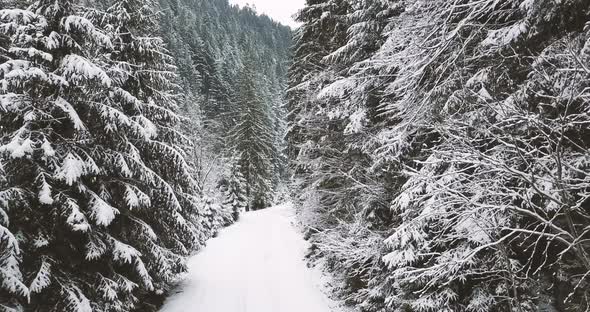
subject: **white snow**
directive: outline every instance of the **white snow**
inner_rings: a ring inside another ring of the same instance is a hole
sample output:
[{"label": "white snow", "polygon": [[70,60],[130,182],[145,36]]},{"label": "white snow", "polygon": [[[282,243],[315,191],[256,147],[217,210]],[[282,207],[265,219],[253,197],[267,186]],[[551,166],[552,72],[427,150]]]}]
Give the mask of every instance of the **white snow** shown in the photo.
[{"label": "white snow", "polygon": [[307,266],[303,257],[308,245],[291,223],[294,217],[292,205],[286,204],[265,210],[244,214],[238,223],[222,232],[218,238],[213,239],[203,251],[189,261],[189,273],[179,292],[168,299],[161,312],[180,312],[193,311],[228,312],[330,312],[330,301],[321,291],[315,274]]},{"label": "white snow", "polygon": [[139,116],[131,118],[143,127],[141,132],[144,137],[149,140],[150,139],[156,138],[158,134],[158,129],[156,125],[150,120],[144,116]]},{"label": "white snow", "polygon": [[138,196],[135,192],[133,188],[130,186],[126,186],[125,197],[126,202],[131,211],[135,208],[140,207],[140,201]]},{"label": "white snow", "polygon": [[52,281],[51,280],[51,263],[44,259],[43,260],[42,265],[32,283],[30,287],[30,292],[35,294],[40,293],[46,288],[51,285]]},{"label": "white snow", "polygon": [[490,30],[486,39],[481,42],[481,45],[484,47],[506,46],[514,42],[526,34],[529,29],[529,25],[525,22],[521,22],[514,25],[496,30]]},{"label": "white snow", "polygon": [[22,158],[33,153],[33,142],[29,138],[25,139],[22,138],[23,128],[17,132],[17,133],[9,143],[0,147],[0,153],[10,153],[11,157],[15,159]]},{"label": "white snow", "polygon": [[69,102],[68,102],[64,99],[60,97],[58,97],[54,104],[58,107],[63,110],[63,111],[73,123],[75,129],[79,131],[84,131],[86,128],[83,121],[82,121],[77,112]]},{"label": "white snow", "polygon": [[68,303],[67,307],[74,308],[70,311],[81,312],[93,312],[90,302],[84,295],[82,291],[78,288],[74,286],[69,286],[71,287],[66,287],[62,289],[62,294],[67,297],[66,302]]},{"label": "white snow", "polygon": [[108,36],[100,32],[89,19],[80,16],[76,16],[72,15],[67,17],[62,22],[65,31],[69,33],[77,31],[80,31],[94,40],[98,44],[100,44],[104,47],[109,48],[113,47],[112,43]]},{"label": "white snow", "polygon": [[360,133],[364,128],[366,124],[366,118],[367,114],[366,110],[363,108],[356,111],[349,116],[350,121],[345,130],[344,133],[348,135]]},{"label": "white snow", "polygon": [[85,171],[85,163],[78,156],[71,153],[68,153],[64,160],[62,165],[55,177],[56,179],[65,181],[67,185],[71,186],[80,179],[83,175]]},{"label": "white snow", "polygon": [[132,265],[135,269],[137,273],[141,278],[144,285],[149,289],[153,289],[152,278],[148,272],[146,267],[141,258],[142,254],[138,250],[131,246],[112,238],[113,247],[112,254],[115,261],[119,263]]},{"label": "white snow", "polygon": [[41,147],[43,149],[45,157],[52,157],[56,155],[56,153],[55,151],[51,145],[51,143],[45,138]]},{"label": "white snow", "polygon": [[351,78],[345,78],[336,81],[321,90],[317,97],[319,100],[323,100],[331,98],[342,98],[346,96],[346,94],[350,92],[356,88],[358,84],[356,80]]},{"label": "white snow", "polygon": [[27,55],[31,58],[38,57],[48,62],[52,62],[54,57],[50,54],[32,47],[27,48],[11,47],[10,46],[9,52],[13,54],[20,55]]},{"label": "white snow", "polygon": [[70,210],[67,222],[71,227],[73,231],[86,232],[91,229],[87,219],[80,209],[79,205],[75,201],[71,199],[67,199],[65,205]]},{"label": "white snow", "polygon": [[23,24],[28,24],[32,23],[36,19],[41,19],[43,18],[28,10],[16,9],[4,9],[0,11],[0,20],[5,21],[19,21]]},{"label": "white snow", "polygon": [[82,56],[74,54],[69,54],[64,57],[61,63],[61,69],[63,72],[64,77],[68,77],[70,82],[77,83],[86,79],[95,79],[101,82],[104,86],[111,87],[112,82],[109,76],[98,66],[86,58]]},{"label": "white snow", "polygon": [[38,196],[40,203],[47,205],[51,205],[54,203],[54,199],[52,197],[52,193],[51,186],[44,180],[40,191]]},{"label": "white snow", "polygon": [[141,253],[136,249],[129,245],[123,243],[117,240],[113,239],[113,250],[112,252],[114,260],[120,263],[129,264],[133,264],[136,259],[140,259]]},{"label": "white snow", "polygon": [[106,202],[98,195],[92,194],[92,198],[89,203],[91,207],[91,215],[97,225],[102,226],[109,226],[114,220],[119,213],[119,210],[113,207]]}]

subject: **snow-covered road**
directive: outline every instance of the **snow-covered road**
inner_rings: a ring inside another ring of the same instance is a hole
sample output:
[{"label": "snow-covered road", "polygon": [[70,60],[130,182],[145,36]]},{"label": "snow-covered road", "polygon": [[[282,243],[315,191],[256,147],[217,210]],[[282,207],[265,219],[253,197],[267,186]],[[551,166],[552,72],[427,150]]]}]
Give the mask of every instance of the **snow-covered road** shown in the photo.
[{"label": "snow-covered road", "polygon": [[317,279],[307,267],[303,259],[307,244],[291,223],[293,213],[290,205],[282,205],[270,209],[245,214],[237,224],[223,231],[218,238],[213,239],[203,251],[189,261],[190,270],[186,280],[180,288],[178,293],[169,298],[161,311],[166,312],[330,312],[330,302],[319,289]]}]

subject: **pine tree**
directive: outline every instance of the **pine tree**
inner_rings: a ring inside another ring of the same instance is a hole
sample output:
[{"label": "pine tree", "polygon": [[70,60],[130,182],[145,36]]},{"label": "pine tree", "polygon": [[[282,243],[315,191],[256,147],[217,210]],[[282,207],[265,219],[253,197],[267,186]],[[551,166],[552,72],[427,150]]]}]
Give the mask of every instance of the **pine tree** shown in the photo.
[{"label": "pine tree", "polygon": [[[301,213],[317,232],[312,237],[320,256],[326,257],[331,269],[344,279],[339,291],[363,311],[492,311],[583,310],[587,304],[588,245],[583,238],[589,220],[582,207],[587,207],[588,165],[580,159],[587,156],[586,123],[588,59],[588,3],[583,1],[554,4],[542,1],[466,1],[460,2],[436,1],[350,1],[345,11],[334,10],[336,1],[310,1],[300,15],[304,24],[298,32],[295,60],[290,77],[290,158],[294,165]],[[345,30],[345,40],[332,41],[323,35],[341,39],[342,33],[326,30],[335,19]],[[321,48],[312,48],[320,42],[327,43]]]},{"label": "pine tree", "polygon": [[205,196],[203,199],[202,208],[201,208],[203,219],[203,224],[210,232],[212,236],[216,236],[221,228],[225,226],[230,225],[233,221],[231,215],[231,211],[225,209],[225,207],[220,207],[213,197]]},{"label": "pine tree", "polygon": [[246,194],[248,201],[247,209],[256,209],[263,208],[271,202],[272,186],[272,160],[274,156],[274,131],[271,110],[261,93],[260,87],[256,82],[262,80],[254,70],[254,60],[250,58],[245,61],[238,83],[238,95],[236,101],[239,105],[237,117],[238,122],[231,134],[230,142],[235,146],[236,153],[239,157],[239,164],[246,182]]},{"label": "pine tree", "polygon": [[[300,214],[313,233],[309,239],[320,247],[317,254],[326,257],[332,271],[343,280],[342,291],[350,300],[368,311],[376,311],[384,306],[383,291],[378,288],[387,278],[384,271],[380,269],[382,258],[386,251],[380,231],[386,231],[391,223],[390,201],[396,189],[395,173],[373,165],[375,160],[374,149],[377,130],[384,126],[377,110],[388,73],[382,73],[369,60],[385,41],[385,25],[396,11],[390,1],[309,1],[298,17],[304,23],[296,35],[295,59],[290,71],[288,96],[290,109],[289,154],[294,174],[293,196],[301,210]],[[377,287],[368,287],[373,282]]]},{"label": "pine tree", "polygon": [[309,164],[314,162],[306,157],[316,158],[317,154],[314,150],[312,142],[321,138],[324,126],[325,116],[317,118],[315,114],[323,108],[316,101],[316,97],[323,84],[329,83],[332,78],[327,76],[324,70],[328,67],[322,60],[342,45],[346,38],[346,24],[343,19],[347,11],[347,3],[339,0],[308,0],[296,19],[304,24],[294,33],[295,48],[293,54],[293,61],[289,69],[287,98],[288,122],[287,140],[289,144],[287,153],[291,161],[292,172],[305,174],[310,171]]},{"label": "pine tree", "polygon": [[9,37],[7,61],[0,65],[1,141],[0,216],[0,271],[2,275],[2,305],[19,309],[73,311],[128,311],[138,308],[138,295],[166,288],[184,268],[183,256],[203,242],[203,231],[194,218],[198,218],[198,190],[178,144],[187,142],[175,129],[178,118],[170,83],[173,73],[160,38],[145,36],[153,31],[154,4],[146,1],[116,1],[105,11],[81,7],[72,1],[42,1],[34,2],[27,10],[13,9],[0,10],[0,26]]},{"label": "pine tree", "polygon": [[226,179],[226,183],[224,193],[225,198],[223,204],[226,210],[231,211],[232,215],[234,221],[238,221],[241,214],[245,211],[248,204],[246,194],[246,181],[242,173],[237,158],[231,162],[234,164],[230,167],[228,176]]},{"label": "pine tree", "polygon": [[[183,0],[160,0],[162,9],[167,19],[163,20],[164,38],[177,60],[176,64],[179,68],[181,93],[194,90],[192,96],[183,96],[181,107],[186,116],[191,116],[191,138],[200,143],[195,147],[191,161],[205,171],[196,173],[201,183],[212,190],[224,177],[220,174],[226,171],[231,164],[218,161],[219,153],[229,158],[237,148],[232,139],[232,132],[239,120],[240,111],[238,99],[239,73],[247,57],[251,57],[256,74],[268,78],[258,81],[258,91],[270,109],[270,115],[275,118],[272,166],[281,170],[272,170],[271,187],[275,190],[281,179],[285,177],[285,158],[281,156],[279,145],[284,144],[280,122],[285,112],[279,109],[282,105],[285,81],[285,74],[289,61],[289,51],[291,44],[291,30],[248,8],[244,9],[231,5],[225,0],[205,1]],[[273,172],[283,172],[280,177]]]}]

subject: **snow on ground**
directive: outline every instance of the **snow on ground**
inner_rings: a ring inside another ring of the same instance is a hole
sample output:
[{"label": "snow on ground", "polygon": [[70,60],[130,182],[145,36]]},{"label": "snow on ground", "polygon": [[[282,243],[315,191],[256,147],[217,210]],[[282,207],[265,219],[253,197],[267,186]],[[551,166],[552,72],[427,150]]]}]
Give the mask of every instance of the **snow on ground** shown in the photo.
[{"label": "snow on ground", "polygon": [[317,274],[307,268],[304,258],[307,244],[292,224],[293,210],[291,205],[287,204],[265,210],[245,214],[237,224],[223,231],[217,238],[213,239],[203,251],[190,260],[188,277],[179,288],[179,292],[171,296],[166,302],[161,312],[331,312],[330,306],[334,304],[322,293]]}]

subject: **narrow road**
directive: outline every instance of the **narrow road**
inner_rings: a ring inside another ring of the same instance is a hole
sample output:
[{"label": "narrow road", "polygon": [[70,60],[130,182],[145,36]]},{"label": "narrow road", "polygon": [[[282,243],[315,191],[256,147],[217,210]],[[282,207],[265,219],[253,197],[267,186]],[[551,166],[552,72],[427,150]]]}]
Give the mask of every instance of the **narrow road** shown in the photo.
[{"label": "narrow road", "polygon": [[265,210],[245,214],[237,224],[225,230],[216,238],[210,241],[207,247],[189,262],[189,273],[179,292],[168,299],[161,312],[330,312],[329,301],[319,289],[313,274],[307,267],[303,259],[307,243],[301,237],[291,223],[293,213],[290,205],[282,205]]}]

